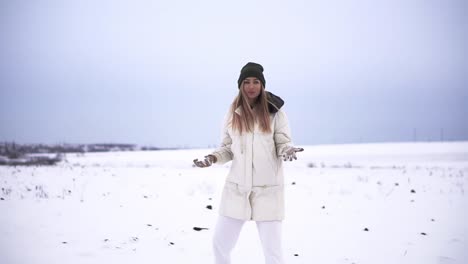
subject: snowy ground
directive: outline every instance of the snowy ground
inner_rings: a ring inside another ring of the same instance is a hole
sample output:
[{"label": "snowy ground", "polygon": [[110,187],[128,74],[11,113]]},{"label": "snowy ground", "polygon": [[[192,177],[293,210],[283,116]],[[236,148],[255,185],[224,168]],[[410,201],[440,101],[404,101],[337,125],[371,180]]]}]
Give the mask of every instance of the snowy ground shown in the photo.
[{"label": "snowy ground", "polygon": [[[92,263],[212,263],[211,239],[225,176],[230,164],[203,169],[192,167],[192,159],[202,157],[210,150],[181,150],[175,151],[92,153],[83,155],[67,154],[67,161],[56,166],[30,167],[0,167],[0,264],[24,263],[59,264]],[[299,160],[286,165],[286,219],[283,224],[285,253],[287,263],[399,264],[468,263],[468,142],[446,143],[410,143],[304,146],[305,152],[299,154]],[[243,229],[237,246],[233,253],[233,263],[263,263],[261,248],[254,222],[248,222]],[[196,232],[193,227],[207,228]]]}]

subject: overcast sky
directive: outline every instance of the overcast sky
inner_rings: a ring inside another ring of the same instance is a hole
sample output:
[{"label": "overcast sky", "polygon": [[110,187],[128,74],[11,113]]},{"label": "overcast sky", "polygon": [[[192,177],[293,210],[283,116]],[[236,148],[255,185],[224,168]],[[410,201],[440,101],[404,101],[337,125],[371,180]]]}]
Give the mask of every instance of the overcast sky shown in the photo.
[{"label": "overcast sky", "polygon": [[128,143],[166,147],[205,147],[219,144],[222,119],[237,93],[237,79],[242,66],[250,60],[264,65],[267,89],[285,99],[284,109],[289,118],[294,144],[315,144],[425,140],[468,140],[468,1],[400,0],[378,1],[183,1],[32,1],[0,1],[0,141],[14,141],[20,143]]}]

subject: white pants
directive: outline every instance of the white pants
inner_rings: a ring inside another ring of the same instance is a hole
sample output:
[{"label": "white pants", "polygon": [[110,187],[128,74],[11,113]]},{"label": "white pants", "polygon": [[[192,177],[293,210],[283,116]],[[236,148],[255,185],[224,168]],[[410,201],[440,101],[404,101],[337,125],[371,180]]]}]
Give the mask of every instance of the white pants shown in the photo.
[{"label": "white pants", "polygon": [[[240,232],[245,221],[219,215],[213,238],[213,246],[216,264],[231,264],[230,255],[237,242]],[[281,236],[281,221],[256,221],[257,228],[262,245],[264,255],[266,264],[284,264],[282,253]]]}]

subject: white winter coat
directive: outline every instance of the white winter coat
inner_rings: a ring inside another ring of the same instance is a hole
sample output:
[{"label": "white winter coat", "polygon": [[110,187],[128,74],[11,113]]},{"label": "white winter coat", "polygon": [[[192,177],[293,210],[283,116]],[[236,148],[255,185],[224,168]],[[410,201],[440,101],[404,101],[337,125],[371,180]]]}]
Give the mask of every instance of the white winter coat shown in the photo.
[{"label": "white winter coat", "polygon": [[[241,134],[232,130],[229,124],[231,116],[228,112],[224,123],[222,145],[211,154],[217,157],[217,164],[223,164],[232,160],[231,167],[224,186],[219,213],[225,216],[244,220],[267,221],[284,219],[284,178],[281,155],[286,147],[291,144],[290,129],[286,114],[281,109],[276,113],[270,115],[272,133],[263,133],[256,124],[253,132],[245,132]],[[239,107],[234,113],[241,115],[242,111]]]}]

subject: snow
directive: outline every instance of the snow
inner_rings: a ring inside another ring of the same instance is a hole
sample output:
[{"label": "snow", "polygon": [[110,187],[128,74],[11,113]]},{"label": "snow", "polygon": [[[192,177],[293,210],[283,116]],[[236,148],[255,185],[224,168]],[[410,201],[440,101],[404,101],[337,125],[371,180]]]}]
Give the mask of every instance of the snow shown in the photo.
[{"label": "snow", "polygon": [[[212,263],[211,238],[218,211],[221,192],[230,164],[201,169],[192,167],[192,160],[206,155],[211,149],[67,154],[67,160],[55,166],[14,167],[0,166],[0,264],[25,263],[158,263]],[[286,183],[286,218],[283,224],[283,240],[286,263],[370,263],[425,263],[468,263],[468,199],[465,191],[468,181],[468,142],[419,142],[415,143],[390,143],[302,146],[306,150],[298,154],[299,160],[285,164]],[[232,256],[233,263],[263,263],[261,247],[254,222],[246,222]],[[209,228],[195,232],[194,227]]]}]

